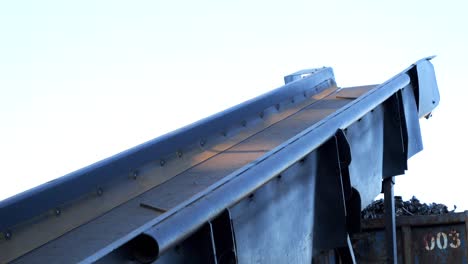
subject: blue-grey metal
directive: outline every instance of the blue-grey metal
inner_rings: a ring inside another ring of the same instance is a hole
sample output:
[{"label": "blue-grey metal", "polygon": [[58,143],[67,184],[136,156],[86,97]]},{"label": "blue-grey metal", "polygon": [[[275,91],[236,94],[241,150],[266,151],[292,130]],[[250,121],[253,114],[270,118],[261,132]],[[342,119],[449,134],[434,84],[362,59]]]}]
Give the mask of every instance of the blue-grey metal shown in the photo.
[{"label": "blue-grey metal", "polygon": [[349,104],[337,113],[320,121],[312,127],[302,132],[282,145],[274,149],[255,162],[250,164],[233,174],[223,179],[215,189],[207,191],[197,200],[175,212],[171,216],[171,221],[162,221],[145,232],[146,235],[153,237],[158,244],[160,253],[187,237],[208,221],[217,215],[225,208],[232,206],[250,193],[254,191],[320,146],[335,134],[337,130],[348,127],[387,99],[399,90],[410,84],[410,78],[406,73],[402,73]]},{"label": "blue-grey metal", "polygon": [[[291,83],[282,87],[212,116],[158,138],[152,140],[79,170],[47,183],[7,199],[0,203],[0,231],[7,230],[16,224],[20,223],[53,208],[59,207],[63,204],[74,200],[88,194],[95,194],[100,188],[104,189],[117,184],[121,181],[127,181],[127,176],[132,170],[152,161],[156,158],[163,158],[167,156],[169,151],[186,148],[213,134],[220,133],[233,125],[249,118],[253,113],[258,114],[270,106],[287,99],[294,95],[304,93],[306,86],[320,83],[332,79],[334,75],[330,67],[315,71],[314,75],[302,82]],[[114,175],[126,175],[118,179]],[[14,210],[15,214],[9,213]]]},{"label": "blue-grey metal", "polygon": [[[348,234],[359,228],[358,217],[361,206],[365,206],[381,191],[381,179],[404,173],[407,159],[422,149],[418,118],[429,114],[439,101],[433,68],[427,57],[381,85],[337,89],[331,68],[305,70],[285,77],[286,85],[221,113],[127,151],[0,203],[0,232],[0,252],[7,250],[0,262],[13,261],[17,263],[40,262],[95,262],[110,263],[130,260],[144,262],[183,262],[189,260],[201,263],[242,263],[253,262],[270,263],[276,259],[281,262],[309,262],[317,251],[348,246]],[[46,213],[57,208],[66,208],[61,215],[53,217]],[[31,237],[38,228],[45,228],[47,232]],[[76,210],[82,210],[82,216],[72,217]],[[74,251],[63,254],[73,244]],[[62,218],[74,224],[61,223]]]},{"label": "blue-grey metal", "polygon": [[385,197],[385,223],[386,229],[385,227],[386,246],[387,258],[386,263],[391,264],[397,264],[397,245],[396,226],[394,192],[394,177],[384,179],[383,184],[384,193]]}]

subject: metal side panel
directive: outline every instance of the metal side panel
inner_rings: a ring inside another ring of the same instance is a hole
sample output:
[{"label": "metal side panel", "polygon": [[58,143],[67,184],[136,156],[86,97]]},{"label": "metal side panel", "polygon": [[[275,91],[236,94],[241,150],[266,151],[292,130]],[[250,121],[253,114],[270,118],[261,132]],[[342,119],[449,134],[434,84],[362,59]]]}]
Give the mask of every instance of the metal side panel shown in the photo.
[{"label": "metal side panel", "polygon": [[318,152],[313,152],[291,167],[232,207],[233,227],[235,234],[237,249],[238,263],[311,263],[312,257],[313,240],[314,202],[315,182],[320,161]]}]

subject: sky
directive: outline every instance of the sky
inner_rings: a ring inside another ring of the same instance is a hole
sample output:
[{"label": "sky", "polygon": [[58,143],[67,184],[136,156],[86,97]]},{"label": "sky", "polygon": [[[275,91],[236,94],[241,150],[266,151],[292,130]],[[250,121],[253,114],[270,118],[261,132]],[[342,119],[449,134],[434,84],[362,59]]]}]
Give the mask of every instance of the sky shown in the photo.
[{"label": "sky", "polygon": [[465,78],[468,58],[467,4],[463,1],[262,1],[4,1],[0,2],[0,166],[0,200],[66,174],[283,85],[283,76],[302,69],[329,66],[333,67],[338,85],[342,87],[382,83],[424,56],[438,55],[433,60],[442,100],[430,120],[421,120],[424,150],[410,159],[408,174],[396,178],[395,194],[407,199],[414,195],[424,202],[446,203],[451,210],[455,204],[459,210],[468,210],[466,159],[468,141],[464,139],[467,90]]}]

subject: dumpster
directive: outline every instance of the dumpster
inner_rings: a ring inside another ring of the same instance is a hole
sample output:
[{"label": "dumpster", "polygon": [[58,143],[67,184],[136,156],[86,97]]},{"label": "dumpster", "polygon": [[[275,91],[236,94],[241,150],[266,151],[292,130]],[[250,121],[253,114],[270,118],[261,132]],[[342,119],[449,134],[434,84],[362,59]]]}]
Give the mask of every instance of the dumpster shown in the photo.
[{"label": "dumpster", "polygon": [[[468,246],[467,242],[468,230],[468,211],[458,213],[452,213],[440,215],[408,216],[401,216],[396,218],[397,228],[397,241],[398,263],[468,263]],[[387,263],[387,258],[385,246],[384,218],[362,220],[362,232],[353,235],[352,240],[355,257],[358,263]]]}]

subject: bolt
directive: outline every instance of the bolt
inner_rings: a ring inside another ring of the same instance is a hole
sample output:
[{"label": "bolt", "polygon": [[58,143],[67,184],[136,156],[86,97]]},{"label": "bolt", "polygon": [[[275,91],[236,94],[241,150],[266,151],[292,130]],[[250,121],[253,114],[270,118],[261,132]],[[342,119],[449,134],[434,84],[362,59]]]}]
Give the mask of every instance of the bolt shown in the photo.
[{"label": "bolt", "polygon": [[243,127],[246,127],[247,123],[244,119],[241,123]]},{"label": "bolt", "polygon": [[161,159],[160,161],[160,165],[162,168],[165,164],[165,160]]},{"label": "bolt", "polygon": [[433,99],[432,104],[435,104],[437,102],[434,100]]},{"label": "bolt", "polygon": [[134,180],[136,180],[138,175],[138,171],[137,170],[133,172],[132,176]]},{"label": "bolt", "polygon": [[182,151],[178,150],[180,151],[176,151],[176,154],[178,158],[181,158],[183,154]]},{"label": "bolt", "polygon": [[10,240],[12,236],[12,235],[11,231],[6,231],[4,234],[4,236],[6,240]]},{"label": "bolt", "polygon": [[280,109],[280,104],[276,104],[275,107],[279,112]]},{"label": "bolt", "polygon": [[55,208],[54,212],[56,216],[59,216],[61,214],[61,210],[59,208]]},{"label": "bolt", "polygon": [[293,98],[291,98],[291,103],[295,103],[295,99]]},{"label": "bolt", "polygon": [[205,146],[206,142],[204,139],[201,139],[199,144],[200,144],[201,147]]},{"label": "bolt", "polygon": [[307,97],[307,92],[304,91],[303,94],[304,97]]},{"label": "bolt", "polygon": [[262,118],[264,117],[264,112],[263,111],[259,113],[259,117]]},{"label": "bolt", "polygon": [[103,194],[103,189],[102,188],[98,188],[97,190],[97,194],[98,196],[102,196]]}]

